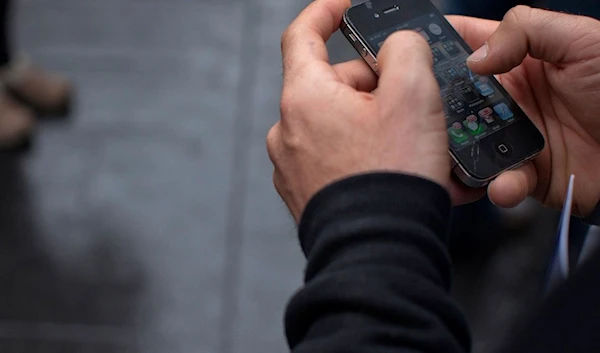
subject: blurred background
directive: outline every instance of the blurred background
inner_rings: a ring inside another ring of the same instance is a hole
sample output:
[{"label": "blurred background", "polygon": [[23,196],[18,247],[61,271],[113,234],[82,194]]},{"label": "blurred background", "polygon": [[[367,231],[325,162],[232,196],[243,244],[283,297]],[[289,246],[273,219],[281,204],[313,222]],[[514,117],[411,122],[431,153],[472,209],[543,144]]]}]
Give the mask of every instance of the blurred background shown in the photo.
[{"label": "blurred background", "polygon": [[[26,52],[37,66],[65,75],[74,86],[69,119],[36,119],[30,150],[0,155],[0,352],[105,352],[233,353],[286,351],[282,322],[284,306],[290,295],[301,285],[304,261],[296,240],[295,226],[271,185],[272,168],[265,151],[265,132],[278,120],[281,77],[279,42],[281,32],[309,1],[273,0],[15,0],[10,18],[12,52]],[[500,212],[484,200],[478,205],[457,210],[452,242],[456,273],[455,293],[472,321],[476,352],[491,352],[523,322],[539,299],[544,273],[553,249],[557,215],[530,202],[513,212]],[[438,4],[447,12],[499,17],[513,4],[505,0],[490,14],[491,4],[454,0]],[[334,62],[358,57],[338,33],[329,44]]]}]

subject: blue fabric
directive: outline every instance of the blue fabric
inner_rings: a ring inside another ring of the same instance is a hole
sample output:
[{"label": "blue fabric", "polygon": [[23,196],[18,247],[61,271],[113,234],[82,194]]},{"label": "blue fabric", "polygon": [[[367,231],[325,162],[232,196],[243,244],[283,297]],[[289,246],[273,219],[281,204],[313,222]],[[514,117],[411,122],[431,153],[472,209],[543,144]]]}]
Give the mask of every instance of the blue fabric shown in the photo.
[{"label": "blue fabric", "polygon": [[545,8],[590,16],[600,18],[600,7],[596,1],[584,0],[571,0],[567,1],[563,0],[527,1],[499,0],[478,1],[470,0],[446,0],[443,5],[443,9],[446,13],[459,14],[485,18],[500,20],[503,16],[510,8],[520,4]]}]

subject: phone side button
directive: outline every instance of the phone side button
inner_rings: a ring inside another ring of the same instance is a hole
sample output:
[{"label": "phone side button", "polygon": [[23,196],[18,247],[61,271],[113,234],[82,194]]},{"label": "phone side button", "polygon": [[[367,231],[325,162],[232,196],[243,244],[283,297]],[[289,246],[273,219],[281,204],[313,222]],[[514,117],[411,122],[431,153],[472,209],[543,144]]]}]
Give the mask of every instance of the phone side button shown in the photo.
[{"label": "phone side button", "polygon": [[357,40],[355,36],[351,33],[348,33],[348,37],[350,38],[352,42],[356,42]]},{"label": "phone side button", "polygon": [[375,57],[367,51],[367,55],[364,58],[364,59],[371,68],[376,74],[379,74],[378,69],[377,61]]},{"label": "phone side button", "polygon": [[360,51],[362,57],[365,58],[368,54],[368,52],[366,48],[362,47]]}]

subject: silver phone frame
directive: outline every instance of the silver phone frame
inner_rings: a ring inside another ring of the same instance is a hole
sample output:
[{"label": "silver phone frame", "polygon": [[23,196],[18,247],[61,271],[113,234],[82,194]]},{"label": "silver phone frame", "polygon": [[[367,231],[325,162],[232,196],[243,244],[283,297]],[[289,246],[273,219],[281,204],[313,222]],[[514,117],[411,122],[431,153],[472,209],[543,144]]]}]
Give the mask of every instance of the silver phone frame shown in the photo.
[{"label": "silver phone frame", "polygon": [[[473,176],[462,166],[450,148],[449,147],[448,151],[452,159],[452,166],[451,168],[454,174],[466,185],[473,188],[477,188],[485,186],[498,176],[503,173],[510,170],[516,169],[535,158],[541,151],[538,151],[518,162],[502,170],[490,177],[485,179],[480,179]],[[343,16],[343,20],[340,29],[344,36],[361,56],[374,72],[379,76],[376,56],[364,42],[362,38],[352,26],[347,17],[347,10]]]}]

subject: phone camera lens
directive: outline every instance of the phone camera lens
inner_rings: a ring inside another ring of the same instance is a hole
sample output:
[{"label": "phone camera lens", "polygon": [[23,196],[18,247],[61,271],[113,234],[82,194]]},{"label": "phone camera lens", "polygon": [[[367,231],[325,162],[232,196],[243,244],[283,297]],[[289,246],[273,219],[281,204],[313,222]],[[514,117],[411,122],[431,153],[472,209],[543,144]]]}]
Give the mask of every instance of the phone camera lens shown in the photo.
[{"label": "phone camera lens", "polygon": [[377,18],[381,17],[380,16],[378,13],[374,13],[374,17]]}]

